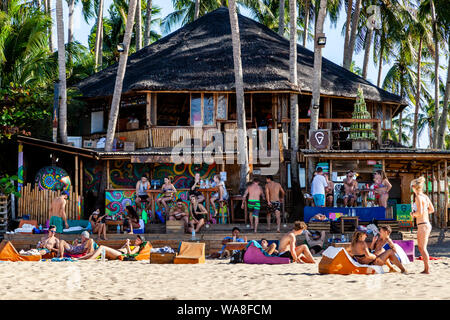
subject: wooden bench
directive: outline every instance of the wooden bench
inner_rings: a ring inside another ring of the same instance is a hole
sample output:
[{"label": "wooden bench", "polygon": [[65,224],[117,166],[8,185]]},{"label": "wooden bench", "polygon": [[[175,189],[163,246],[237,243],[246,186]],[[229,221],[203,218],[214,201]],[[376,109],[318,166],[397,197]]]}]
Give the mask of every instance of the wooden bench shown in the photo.
[{"label": "wooden bench", "polygon": [[307,224],[309,230],[323,231],[330,232],[330,228],[331,224],[330,221],[314,221]]}]

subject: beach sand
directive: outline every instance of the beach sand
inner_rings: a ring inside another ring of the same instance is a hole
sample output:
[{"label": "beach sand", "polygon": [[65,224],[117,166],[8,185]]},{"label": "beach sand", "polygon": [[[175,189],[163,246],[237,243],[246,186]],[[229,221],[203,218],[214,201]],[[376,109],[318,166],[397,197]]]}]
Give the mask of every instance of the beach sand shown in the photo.
[{"label": "beach sand", "polygon": [[141,299],[232,299],[291,299],[295,300],[312,299],[450,299],[450,242],[444,233],[434,232],[430,240],[429,250],[431,255],[442,258],[436,261],[431,261],[431,275],[419,274],[423,269],[423,262],[417,260],[407,266],[408,275],[397,273],[387,273],[380,275],[319,275],[318,270],[319,256],[315,257],[316,264],[263,265],[230,264],[227,260],[207,260],[205,264],[197,265],[164,265],[150,264],[146,261],[132,262],[113,261],[41,262],[0,262],[0,299]]}]

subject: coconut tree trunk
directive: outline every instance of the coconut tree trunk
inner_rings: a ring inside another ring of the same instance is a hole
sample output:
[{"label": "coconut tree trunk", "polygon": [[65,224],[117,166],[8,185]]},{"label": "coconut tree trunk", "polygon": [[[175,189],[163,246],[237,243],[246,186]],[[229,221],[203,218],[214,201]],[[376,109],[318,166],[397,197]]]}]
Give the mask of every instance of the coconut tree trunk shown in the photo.
[{"label": "coconut tree trunk", "polygon": [[303,42],[303,46],[306,47],[307,38],[308,32],[309,21],[310,15],[310,0],[304,0],[306,1],[305,6],[305,14],[304,27]]},{"label": "coconut tree trunk", "polygon": [[371,47],[372,41],[373,30],[374,29],[368,28],[365,41],[365,50],[363,66],[362,74],[363,78],[367,79],[367,74],[368,64]]},{"label": "coconut tree trunk", "polygon": [[346,24],[344,42],[343,59],[343,63],[344,65],[345,61],[349,45],[350,36],[351,30],[351,20],[352,14],[353,0],[348,0],[347,15],[346,20]]},{"label": "coconut tree trunk", "polygon": [[[299,115],[298,104],[298,93],[290,93],[290,108],[291,126],[290,130],[291,144],[291,177],[293,188],[299,183],[298,171],[298,165],[297,158],[299,135],[299,126],[298,119]],[[290,56],[289,60],[290,80],[291,83],[296,89],[298,85],[297,60],[297,22],[296,0],[289,0],[290,30]]]},{"label": "coconut tree trunk", "polygon": [[101,65],[100,61],[101,57],[102,37],[103,31],[103,6],[104,0],[100,0],[99,3],[97,18],[97,22],[96,39],[94,51],[95,59],[95,71],[97,72],[99,68]]},{"label": "coconut tree trunk", "polygon": [[435,8],[433,0],[430,0],[433,28],[433,36],[435,44],[435,105],[434,122],[432,140],[432,147],[435,148],[437,147],[437,137],[439,114],[439,56],[439,42],[437,32],[437,24]]},{"label": "coconut tree trunk", "polygon": [[58,52],[59,84],[59,121],[60,135],[63,143],[67,145],[67,102],[66,79],[66,64],[65,55],[64,32],[63,13],[63,9],[62,0],[56,0],[56,11],[57,33]]},{"label": "coconut tree trunk", "polygon": [[398,141],[401,145],[402,141],[402,123],[403,119],[402,115],[403,111],[400,111],[399,118],[399,136]]},{"label": "coconut tree trunk", "polygon": [[138,0],[137,3],[136,7],[135,24],[136,32],[135,36],[136,40],[136,51],[138,51],[142,49],[142,4],[141,0]]},{"label": "coconut tree trunk", "polygon": [[381,39],[380,47],[379,64],[378,69],[377,86],[380,87],[381,83],[382,68],[383,62],[383,54],[384,46],[383,39]]},{"label": "coconut tree trunk", "polygon": [[285,28],[285,0],[280,0],[279,7],[279,24],[278,33],[280,36],[284,36]]},{"label": "coconut tree trunk", "polygon": [[112,151],[118,114],[123,84],[123,80],[125,75],[127,61],[133,27],[134,21],[135,11],[136,13],[137,0],[130,0],[129,5],[125,31],[123,42],[124,46],[124,51],[120,54],[119,63],[117,69],[117,74],[114,88],[114,92],[109,116],[108,127],[105,145],[105,151]]},{"label": "coconut tree trunk", "polygon": [[[50,26],[48,28],[49,47],[50,52],[53,52],[54,50],[53,40],[52,31],[52,26],[53,24],[51,20]],[[51,0],[44,0],[45,11],[49,16],[51,19]]]},{"label": "coconut tree trunk", "polygon": [[421,36],[419,42],[417,71],[416,96],[415,98],[416,100],[414,117],[413,132],[413,143],[412,147],[415,148],[417,147],[418,131],[418,115],[420,107],[420,100],[421,78],[421,63],[422,51],[422,47],[423,41]]},{"label": "coconut tree trunk", "polygon": [[346,53],[344,57],[344,63],[343,67],[349,70],[352,62],[353,53],[355,45],[356,39],[356,35],[359,21],[361,4],[362,0],[356,0],[355,7],[355,11],[352,18],[352,24],[351,31]]},{"label": "coconut tree trunk", "polygon": [[244,191],[246,183],[249,181],[249,167],[246,122],[244,99],[244,94],[243,73],[241,57],[241,48],[239,26],[235,0],[229,0],[229,12],[231,31],[233,52],[234,72],[235,76],[236,96],[237,123],[238,133],[238,162],[240,165],[240,191]]},{"label": "coconut tree trunk", "polygon": [[194,13],[194,20],[197,20],[199,16],[200,4],[200,0],[196,0],[195,2]]},{"label": "coconut tree trunk", "polygon": [[74,15],[73,17],[74,12],[75,0],[69,0],[68,5],[68,43],[74,42],[73,41],[73,31]]},{"label": "coconut tree trunk", "polygon": [[148,46],[150,44],[151,40],[151,25],[152,5],[152,0],[147,0],[146,17],[144,31],[144,46]]},{"label": "coconut tree trunk", "polygon": [[310,130],[317,130],[318,128],[319,107],[320,103],[321,74],[322,64],[322,48],[317,45],[317,34],[323,33],[323,27],[326,14],[326,10],[327,0],[321,0],[320,5],[319,12],[317,20],[315,36],[314,42],[314,66],[313,83],[311,105],[311,123]]},{"label": "coconut tree trunk", "polygon": [[[437,137],[437,148],[441,149],[445,149],[444,148],[445,135],[447,131],[448,105],[450,90],[450,71],[449,73],[450,68],[447,68],[447,78],[445,91],[444,96],[443,105],[443,109],[439,122],[439,128]],[[448,64],[449,67],[450,65],[450,55],[448,55],[449,59]]]}]

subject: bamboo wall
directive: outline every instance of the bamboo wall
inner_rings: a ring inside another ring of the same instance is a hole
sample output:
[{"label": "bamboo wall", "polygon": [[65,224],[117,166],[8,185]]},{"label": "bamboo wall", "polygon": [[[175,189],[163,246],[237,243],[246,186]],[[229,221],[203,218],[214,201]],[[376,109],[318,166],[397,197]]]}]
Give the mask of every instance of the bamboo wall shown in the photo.
[{"label": "bamboo wall", "polygon": [[[49,217],[49,212],[50,206],[53,200],[60,195],[60,191],[41,190],[35,185],[33,188],[29,183],[24,186],[20,192],[21,196],[18,200],[18,215],[21,216],[29,214],[31,220],[37,220],[38,224],[45,224]],[[66,206],[66,216],[68,220],[78,220],[81,213],[78,204],[79,197],[77,193],[70,191]]]}]

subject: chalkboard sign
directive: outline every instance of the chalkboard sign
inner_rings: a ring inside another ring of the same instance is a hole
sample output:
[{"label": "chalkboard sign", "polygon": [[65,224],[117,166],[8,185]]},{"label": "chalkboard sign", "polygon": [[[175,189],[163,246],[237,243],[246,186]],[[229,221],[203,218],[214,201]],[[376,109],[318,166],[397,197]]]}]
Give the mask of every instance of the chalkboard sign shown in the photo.
[{"label": "chalkboard sign", "polygon": [[411,214],[411,204],[397,204],[396,207],[396,212],[397,220],[399,223],[399,227],[413,227],[413,218]]}]

